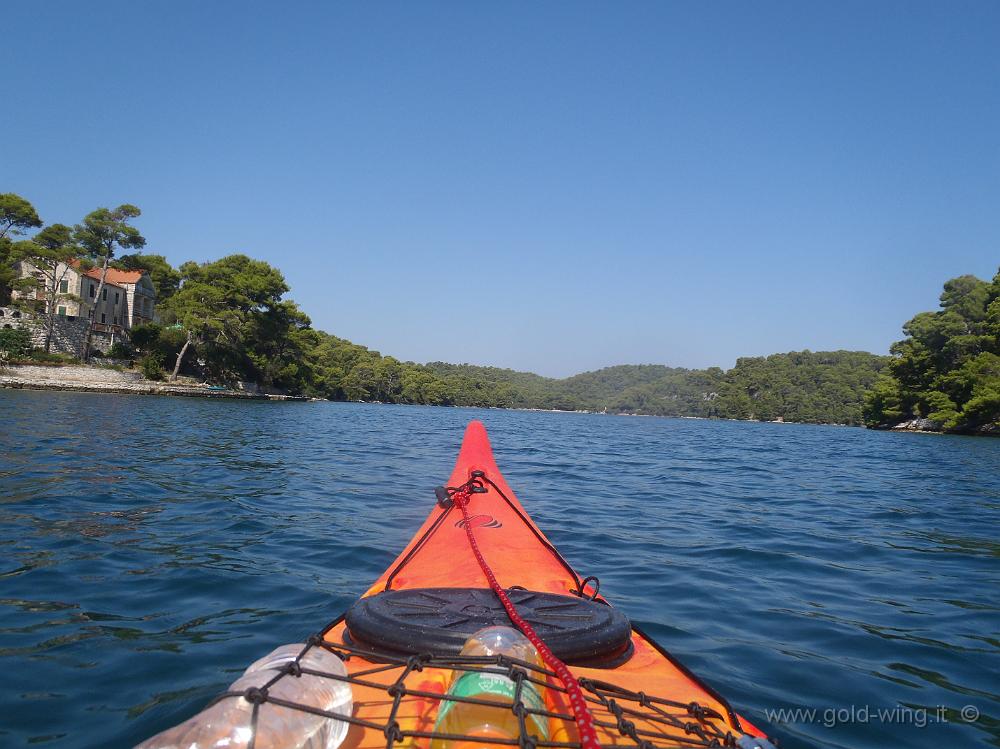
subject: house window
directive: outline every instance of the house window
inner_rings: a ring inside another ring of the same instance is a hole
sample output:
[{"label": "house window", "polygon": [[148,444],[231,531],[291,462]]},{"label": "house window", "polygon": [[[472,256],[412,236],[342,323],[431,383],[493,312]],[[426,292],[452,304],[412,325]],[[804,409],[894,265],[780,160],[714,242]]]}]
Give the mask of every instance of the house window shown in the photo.
[{"label": "house window", "polygon": [[59,286],[60,293],[68,293],[68,280],[60,280],[60,288]]},{"label": "house window", "polygon": [[119,302],[119,292],[115,292],[115,304],[117,305]]},{"label": "house window", "polygon": [[106,315],[107,314],[103,313],[101,315],[101,322],[102,324],[106,323]]},{"label": "house window", "polygon": [[89,287],[89,294],[90,298],[94,298],[96,294],[95,286],[91,283]]},{"label": "house window", "polygon": [[67,310],[65,306],[59,306],[57,310],[59,316],[66,316],[66,314]]},{"label": "house window", "polygon": [[107,295],[107,290],[106,288],[102,290],[102,299],[103,301],[107,301],[108,296]]}]

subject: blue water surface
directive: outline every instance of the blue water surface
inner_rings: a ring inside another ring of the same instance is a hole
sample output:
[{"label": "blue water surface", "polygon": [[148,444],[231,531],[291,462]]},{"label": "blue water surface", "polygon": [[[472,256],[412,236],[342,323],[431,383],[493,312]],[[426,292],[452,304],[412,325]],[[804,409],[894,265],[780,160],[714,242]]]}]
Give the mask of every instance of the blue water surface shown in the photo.
[{"label": "blue water surface", "polygon": [[870,432],[853,428],[355,404],[243,402],[140,396],[0,391],[0,747],[126,747],[191,715],[255,659],[281,643],[300,641],[344,609],[385,569],[432,507],[434,486],[447,479],[467,420],[480,418],[490,431],[499,465],[522,502],[578,571],[599,576],[606,596],[753,720],[779,738],[783,747],[1000,747],[1000,439]]}]

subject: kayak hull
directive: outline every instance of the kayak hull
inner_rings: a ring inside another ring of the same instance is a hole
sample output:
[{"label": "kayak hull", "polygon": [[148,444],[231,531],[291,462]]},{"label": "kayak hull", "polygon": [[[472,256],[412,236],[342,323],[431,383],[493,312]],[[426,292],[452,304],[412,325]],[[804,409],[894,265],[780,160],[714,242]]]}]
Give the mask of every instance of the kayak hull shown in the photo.
[{"label": "kayak hull", "polygon": [[[448,486],[458,487],[481,473],[486,492],[472,495],[468,505],[469,522],[484,556],[504,589],[518,586],[541,593],[583,597],[607,604],[589,582],[583,584],[578,573],[569,566],[523,508],[499,471],[484,426],[476,420],[469,424]],[[461,510],[441,502],[435,504],[427,519],[398,557],[362,597],[376,596],[384,592],[426,589],[481,589],[490,587],[470,548]],[[763,738],[764,734],[734,711],[724,699],[635,626],[631,626],[629,657],[611,667],[570,666],[574,676],[598,683],[613,683],[617,689],[662,696],[682,705],[695,703],[717,717],[720,727],[738,737],[744,733]],[[421,694],[404,698],[395,709],[395,719],[403,730],[418,733],[431,730],[439,701],[433,696],[445,692],[450,676],[444,669],[426,668],[407,677],[407,689]],[[378,724],[395,703],[382,690],[355,685],[356,717]],[[387,746],[384,733],[353,725],[345,744],[345,749]],[[332,648],[354,643],[343,618],[328,627],[322,636]],[[613,725],[600,727],[600,740],[607,745],[635,745]],[[354,675],[378,667],[379,659],[354,656],[348,660],[348,671]],[[560,739],[574,741],[571,726]]]}]

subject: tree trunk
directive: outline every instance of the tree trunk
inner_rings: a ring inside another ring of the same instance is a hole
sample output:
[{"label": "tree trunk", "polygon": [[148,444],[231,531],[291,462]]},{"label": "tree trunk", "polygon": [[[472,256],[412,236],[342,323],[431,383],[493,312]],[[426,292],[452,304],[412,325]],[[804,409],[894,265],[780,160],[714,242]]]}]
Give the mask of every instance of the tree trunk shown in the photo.
[{"label": "tree trunk", "polygon": [[[45,352],[50,353],[51,344],[53,336],[58,303],[63,297],[60,291],[60,286],[67,274],[69,267],[69,258],[62,260],[57,260],[53,266],[51,274],[52,287],[47,300],[48,328],[45,343]],[[63,273],[59,276],[56,276],[56,271],[60,262],[65,262]]]},{"label": "tree trunk", "polygon": [[106,281],[107,272],[110,260],[110,251],[104,255],[101,274],[95,297],[92,311],[93,315],[90,322],[84,344],[83,357],[83,361],[87,362],[90,357],[92,338],[94,328],[97,323],[97,310]]},{"label": "tree trunk", "polygon": [[174,368],[170,378],[171,382],[175,381],[181,366],[183,358],[192,341],[192,337],[190,332],[188,332],[187,338],[177,356]]},{"label": "tree trunk", "polygon": [[50,311],[48,315],[47,326],[44,349],[46,354],[50,353],[55,321],[55,315],[54,311]]},{"label": "tree trunk", "polygon": [[[44,345],[44,350],[46,354],[50,353],[52,337],[54,328],[57,293],[57,284],[54,269],[51,275],[46,275],[45,301],[46,307],[46,333]],[[52,290],[50,291],[48,287],[48,281],[52,279]]]}]

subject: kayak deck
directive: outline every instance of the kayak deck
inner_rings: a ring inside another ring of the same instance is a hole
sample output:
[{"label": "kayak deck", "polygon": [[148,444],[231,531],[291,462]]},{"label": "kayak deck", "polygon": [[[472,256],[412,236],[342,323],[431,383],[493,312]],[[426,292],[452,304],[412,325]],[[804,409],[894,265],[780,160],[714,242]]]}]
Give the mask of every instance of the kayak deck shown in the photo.
[{"label": "kayak deck", "polygon": [[[542,715],[550,727],[548,740],[537,740],[524,736],[517,740],[479,738],[478,742],[502,746],[523,745],[573,748],[580,747],[573,718],[564,699],[565,691],[553,678],[553,673],[524,662],[503,657],[445,656],[413,656],[407,658],[368,654],[357,648],[333,643],[344,635],[342,620],[326,631],[324,647],[344,658],[354,697],[354,712],[342,749],[375,749],[379,747],[427,747],[432,737],[442,737],[432,731],[442,700],[454,699],[445,693],[455,671],[486,671],[529,680],[544,694],[548,692],[545,711],[522,705],[526,714]],[[572,668],[582,685],[603,746],[633,747],[691,747],[736,746],[736,739],[745,732],[734,726],[725,706],[715,702],[684,702],[679,695],[666,699],[661,691],[665,685],[638,678],[624,679],[600,669]]]},{"label": "kayak deck", "polygon": [[[456,652],[402,652],[353,638],[343,616],[321,632],[321,645],[344,658],[354,691],[355,711],[344,749],[403,746],[424,749],[430,745],[435,718],[456,670],[487,670],[529,680],[548,694],[544,716],[551,727],[547,742],[522,735],[519,740],[479,739],[484,744],[554,747],[580,747],[563,687],[551,672],[511,659],[461,657]],[[602,743],[611,746],[663,747],[734,746],[743,735],[763,737],[761,732],[736,714],[725,700],[633,625],[628,656],[605,667],[568,664],[585,691]],[[608,605],[590,578],[582,580],[525,512],[497,468],[483,424],[470,422],[449,484],[462,486],[472,478],[481,486],[468,502],[468,514],[479,546],[503,587],[593,600]],[[418,532],[385,573],[365,592],[363,599],[394,591],[418,591],[424,589],[485,589],[489,583],[470,551],[462,515],[439,493],[439,500]]]}]

